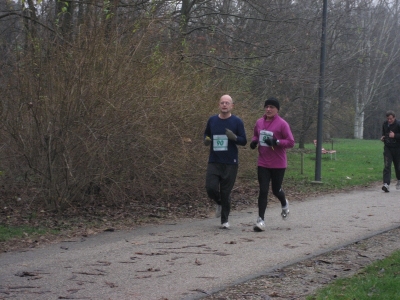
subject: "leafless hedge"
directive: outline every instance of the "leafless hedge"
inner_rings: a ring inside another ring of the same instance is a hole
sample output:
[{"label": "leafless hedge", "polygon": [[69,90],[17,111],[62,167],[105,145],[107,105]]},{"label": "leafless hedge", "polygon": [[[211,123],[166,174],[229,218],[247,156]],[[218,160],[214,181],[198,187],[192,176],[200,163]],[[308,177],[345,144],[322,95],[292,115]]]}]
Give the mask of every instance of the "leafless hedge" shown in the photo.
[{"label": "leafless hedge", "polygon": [[107,42],[95,36],[85,36],[69,46],[47,47],[47,53],[36,53],[19,59],[19,65],[9,68],[10,74],[7,88],[2,96],[1,147],[0,152],[3,187],[8,191],[15,191],[31,201],[39,201],[58,210],[78,203],[82,205],[101,199],[117,204],[136,199],[147,201],[154,199],[191,198],[203,193],[204,176],[207,154],[201,143],[205,123],[210,113],[214,110],[220,87],[210,80],[209,70],[199,71],[192,68],[189,62],[181,61],[179,56],[162,54],[151,40],[132,40],[119,43],[117,39]]}]

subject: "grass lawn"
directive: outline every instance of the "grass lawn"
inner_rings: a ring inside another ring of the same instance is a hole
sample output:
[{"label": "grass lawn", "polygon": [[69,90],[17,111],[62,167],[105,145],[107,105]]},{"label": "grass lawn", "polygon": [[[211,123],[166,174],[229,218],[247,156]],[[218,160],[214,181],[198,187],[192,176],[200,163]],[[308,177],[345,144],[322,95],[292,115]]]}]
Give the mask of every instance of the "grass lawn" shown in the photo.
[{"label": "grass lawn", "polygon": [[[322,154],[321,165],[321,185],[316,185],[312,183],[315,179],[316,160],[316,150],[314,144],[307,144],[304,149],[293,149],[288,152],[288,166],[285,177],[285,185],[286,189],[319,189],[325,191],[341,189],[353,186],[361,186],[382,180],[383,162],[383,143],[377,140],[363,140],[335,139],[333,142],[333,149],[337,151],[336,156],[336,160],[328,154]],[[332,143],[323,143],[321,146],[328,150],[332,149]]]},{"label": "grass lawn", "polygon": [[400,299],[400,250],[385,259],[374,263],[364,269],[356,275],[350,278],[345,278],[339,279],[326,287],[318,291],[313,295],[306,298],[309,300],[345,300],[352,299],[361,300],[366,299],[387,300]]}]

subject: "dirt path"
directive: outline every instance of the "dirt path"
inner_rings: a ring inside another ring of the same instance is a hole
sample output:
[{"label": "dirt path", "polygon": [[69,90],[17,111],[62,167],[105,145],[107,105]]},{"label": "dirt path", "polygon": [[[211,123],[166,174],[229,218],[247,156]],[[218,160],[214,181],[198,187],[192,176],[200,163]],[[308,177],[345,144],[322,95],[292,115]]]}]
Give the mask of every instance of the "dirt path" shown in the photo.
[{"label": "dirt path", "polygon": [[349,277],[355,274],[368,265],[377,260],[383,259],[395,251],[400,250],[400,227],[361,241],[353,243],[349,245],[302,261],[289,266],[275,269],[267,274],[255,279],[244,282],[227,288],[210,296],[204,296],[203,300],[221,299],[240,300],[266,300],[279,299],[283,300],[304,299],[308,296],[313,294],[316,290],[339,278]]},{"label": "dirt path", "polygon": [[[157,225],[149,225],[125,231],[104,232],[98,235],[68,239],[56,244],[41,246],[25,252],[0,253],[0,299],[105,299],[119,300],[124,299],[166,300],[199,299],[205,297],[213,299],[302,299],[316,288],[334,278],[352,274],[361,266],[384,256],[399,248],[399,232],[396,228],[400,226],[399,213],[399,191],[384,194],[378,186],[367,189],[321,196],[303,201],[291,202],[291,214],[289,220],[283,221],[280,216],[280,206],[276,204],[269,207],[266,216],[266,232],[255,233],[252,229],[257,213],[255,208],[232,212],[230,218],[231,230],[220,230],[220,220],[211,217],[203,219],[189,219]],[[379,234],[392,229],[389,234]]]}]

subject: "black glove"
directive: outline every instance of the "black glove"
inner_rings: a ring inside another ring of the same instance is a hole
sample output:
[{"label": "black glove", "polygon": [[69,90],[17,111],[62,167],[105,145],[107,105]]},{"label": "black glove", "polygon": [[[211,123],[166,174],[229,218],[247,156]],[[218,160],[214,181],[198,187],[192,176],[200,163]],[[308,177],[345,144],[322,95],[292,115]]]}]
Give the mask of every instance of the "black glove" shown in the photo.
[{"label": "black glove", "polygon": [[275,138],[268,137],[265,141],[265,143],[269,146],[273,146],[277,145],[277,139]]},{"label": "black glove", "polygon": [[211,138],[209,136],[206,136],[205,140],[204,138],[204,144],[205,146],[209,146],[211,143]]},{"label": "black glove", "polygon": [[250,147],[251,149],[255,149],[257,147],[258,141],[253,141],[250,143]]},{"label": "black glove", "polygon": [[228,138],[229,139],[235,141],[237,140],[237,136],[229,129],[226,129],[225,135],[226,134]]}]

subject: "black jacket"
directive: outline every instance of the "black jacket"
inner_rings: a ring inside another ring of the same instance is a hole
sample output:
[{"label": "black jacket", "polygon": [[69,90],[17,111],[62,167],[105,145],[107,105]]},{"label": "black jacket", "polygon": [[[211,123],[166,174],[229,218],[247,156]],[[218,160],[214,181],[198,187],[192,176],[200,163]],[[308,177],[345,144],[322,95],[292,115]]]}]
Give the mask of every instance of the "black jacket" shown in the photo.
[{"label": "black jacket", "polygon": [[[387,147],[391,148],[395,148],[400,147],[400,123],[397,119],[393,122],[394,123],[389,125],[387,120],[384,122],[382,128],[382,135],[385,136],[384,142]],[[389,138],[389,135],[390,131],[394,131],[395,137],[393,138]]]}]

